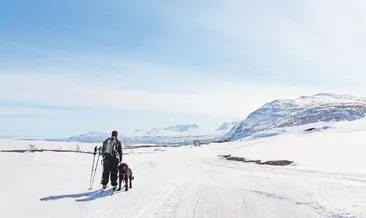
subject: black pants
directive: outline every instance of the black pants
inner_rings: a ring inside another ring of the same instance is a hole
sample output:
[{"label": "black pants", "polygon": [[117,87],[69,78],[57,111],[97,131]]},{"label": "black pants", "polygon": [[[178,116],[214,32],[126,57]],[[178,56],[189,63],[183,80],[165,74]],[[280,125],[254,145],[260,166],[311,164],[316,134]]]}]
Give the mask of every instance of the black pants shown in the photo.
[{"label": "black pants", "polygon": [[103,161],[103,171],[101,184],[103,185],[107,185],[109,181],[109,177],[110,177],[112,186],[117,186],[118,170],[118,159],[114,157],[108,156],[110,157],[106,157]]}]

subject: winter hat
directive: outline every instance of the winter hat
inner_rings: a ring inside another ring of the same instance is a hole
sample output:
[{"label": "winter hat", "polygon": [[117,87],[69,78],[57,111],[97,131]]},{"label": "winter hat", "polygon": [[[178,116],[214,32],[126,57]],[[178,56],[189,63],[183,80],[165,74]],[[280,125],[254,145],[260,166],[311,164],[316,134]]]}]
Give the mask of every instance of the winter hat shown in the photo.
[{"label": "winter hat", "polygon": [[113,131],[112,132],[112,137],[117,137],[118,136],[118,132],[115,130]]}]

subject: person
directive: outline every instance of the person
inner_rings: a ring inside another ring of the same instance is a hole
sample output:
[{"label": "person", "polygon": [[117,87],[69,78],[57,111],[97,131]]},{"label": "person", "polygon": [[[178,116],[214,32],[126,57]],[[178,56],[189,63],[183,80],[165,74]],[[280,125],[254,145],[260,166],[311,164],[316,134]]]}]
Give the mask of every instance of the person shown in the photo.
[{"label": "person", "polygon": [[122,156],[123,154],[121,141],[118,138],[118,133],[116,130],[112,131],[111,137],[107,138],[103,143],[101,151],[103,159],[103,168],[102,179],[101,183],[104,189],[106,188],[110,178],[113,189],[114,190],[116,189],[118,176],[118,166],[122,161]]}]

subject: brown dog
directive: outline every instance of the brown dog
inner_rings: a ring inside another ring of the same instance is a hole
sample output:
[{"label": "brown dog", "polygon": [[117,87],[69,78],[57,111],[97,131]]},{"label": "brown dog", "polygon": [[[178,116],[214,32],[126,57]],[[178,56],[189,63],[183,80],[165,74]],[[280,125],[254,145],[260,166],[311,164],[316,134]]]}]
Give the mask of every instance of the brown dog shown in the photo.
[{"label": "brown dog", "polygon": [[119,175],[119,186],[117,190],[120,191],[121,189],[122,182],[124,181],[125,185],[125,191],[128,191],[128,182],[129,184],[129,188],[132,188],[132,181],[134,178],[131,168],[125,163],[121,163],[118,167]]}]

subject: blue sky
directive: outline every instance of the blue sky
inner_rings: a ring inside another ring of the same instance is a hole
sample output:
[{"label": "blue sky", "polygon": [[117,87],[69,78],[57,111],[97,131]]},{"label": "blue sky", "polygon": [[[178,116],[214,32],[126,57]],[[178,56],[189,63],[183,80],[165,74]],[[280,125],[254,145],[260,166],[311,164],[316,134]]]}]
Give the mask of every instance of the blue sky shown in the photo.
[{"label": "blue sky", "polygon": [[366,96],[366,89],[363,83],[366,79],[364,58],[366,49],[365,2],[357,0],[347,3],[341,0],[307,1],[229,1],[149,1],[119,1],[115,0],[95,1],[74,0],[56,1],[44,0],[20,1],[0,1],[0,135],[12,135],[60,137],[91,131],[109,131],[115,129],[125,132],[140,128],[164,127],[177,124],[196,123],[205,129],[214,129],[223,122],[244,119],[248,114],[268,101],[281,98],[290,98],[322,92],[330,92]]}]

